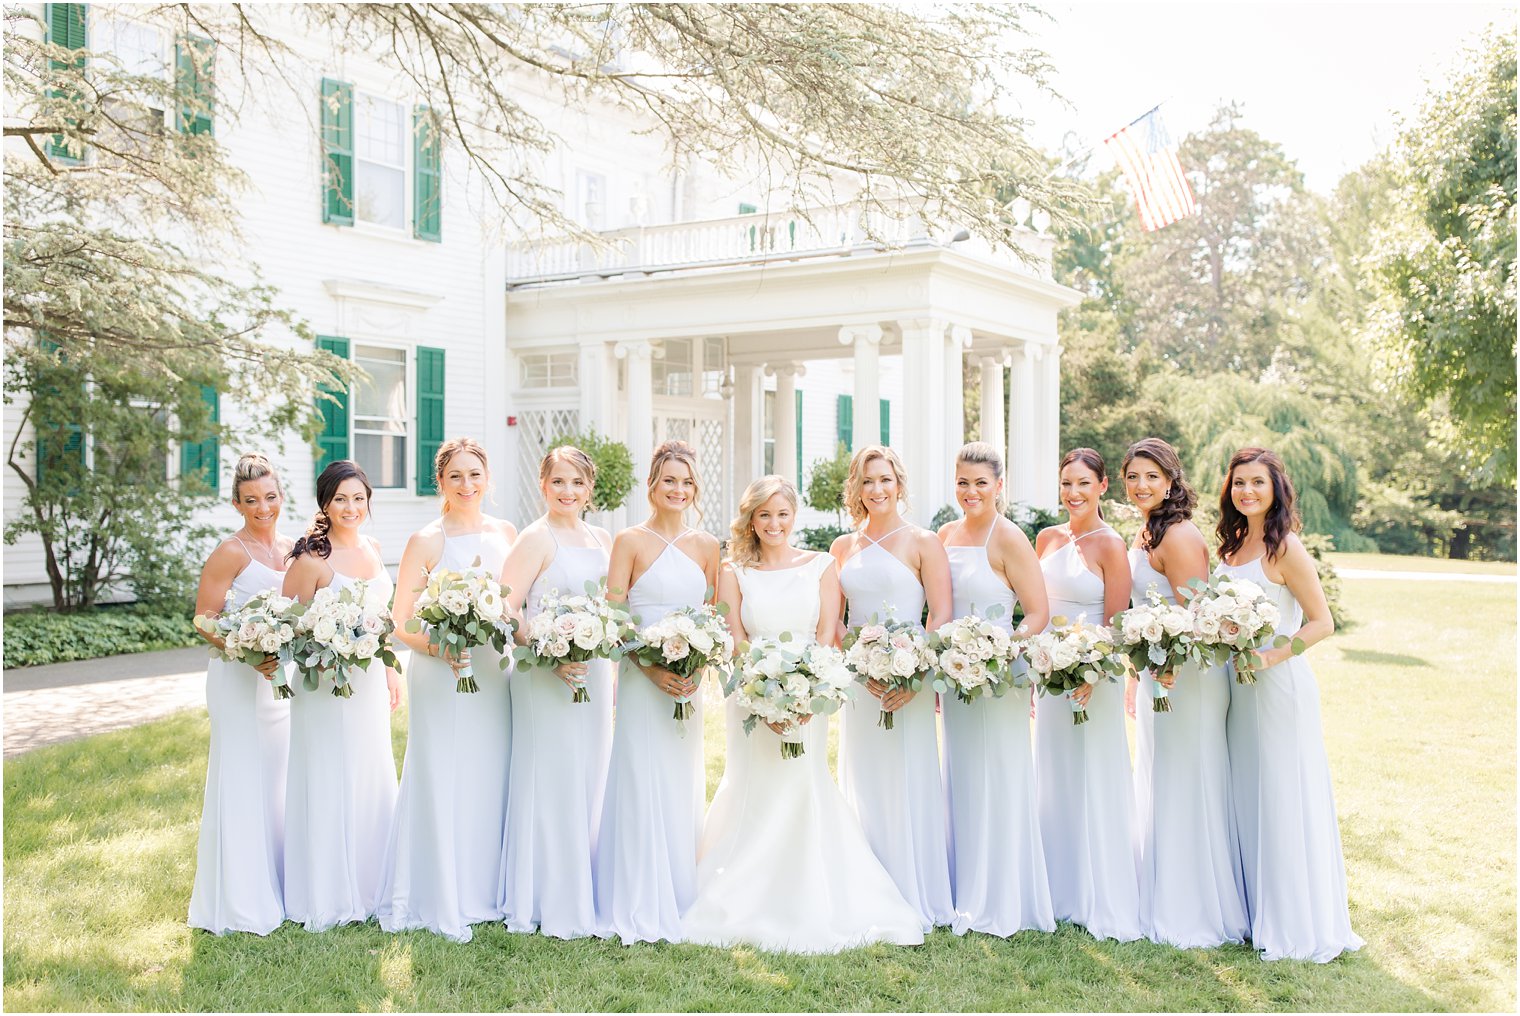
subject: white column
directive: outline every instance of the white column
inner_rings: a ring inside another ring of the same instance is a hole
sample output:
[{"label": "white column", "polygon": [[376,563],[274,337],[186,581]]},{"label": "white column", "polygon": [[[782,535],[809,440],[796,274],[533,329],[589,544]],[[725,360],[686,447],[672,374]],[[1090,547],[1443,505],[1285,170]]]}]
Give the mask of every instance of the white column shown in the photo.
[{"label": "white column", "polygon": [[880,442],[880,361],[879,348],[883,334],[881,326],[872,324],[863,326],[845,326],[840,329],[839,340],[842,345],[853,345],[854,359],[854,388],[852,400],[852,419],[851,452]]},{"label": "white column", "polygon": [[954,326],[949,329],[945,352],[944,381],[945,403],[945,442],[951,456],[951,467],[953,471],[953,456],[965,442],[965,411],[964,353],[972,344],[972,331],[964,326]]},{"label": "white column", "polygon": [[1060,361],[1062,348],[1057,345],[1043,347],[1039,363],[1040,407],[1040,464],[1036,501],[1039,506],[1052,510],[1058,508],[1058,469],[1061,453],[1060,428]]},{"label": "white column", "polygon": [[615,378],[608,377],[606,343],[599,337],[588,337],[580,339],[578,370],[579,399],[578,414],[578,428],[583,431],[596,430],[605,433],[608,427],[605,410]]},{"label": "white column", "polygon": [[766,371],[777,378],[774,459],[774,473],[795,482],[798,478],[798,459],[796,405],[796,379],[805,374],[805,368],[797,362],[767,365]]},{"label": "white column", "polygon": [[1011,375],[1011,392],[1008,433],[1008,470],[1010,478],[1010,500],[1039,504],[1038,475],[1035,459],[1039,448],[1038,438],[1035,432],[1036,410],[1034,395],[1036,346],[1027,342],[1013,352]]},{"label": "white column", "polygon": [[618,342],[615,352],[618,359],[626,359],[627,417],[626,439],[632,459],[635,483],[625,503],[628,523],[636,523],[648,516],[647,499],[644,495],[644,483],[651,463],[653,448],[653,389],[652,374],[653,344],[645,339]]},{"label": "white column", "polygon": [[760,389],[758,366],[749,364],[734,364],[734,387],[732,401],[732,437],[733,491],[736,506],[738,496],[759,474],[763,441],[762,420],[763,401]]},{"label": "white column", "polygon": [[1004,420],[1005,397],[1003,371],[1003,361],[1001,357],[984,356],[980,358],[981,382],[980,425],[979,439],[994,446],[1001,453],[1005,451],[1006,435]]},{"label": "white column", "polygon": [[901,319],[904,390],[902,458],[906,469],[912,508],[909,517],[918,525],[927,526],[938,509],[948,502],[949,476],[954,450],[945,450],[944,409],[934,404],[943,391],[946,321],[935,318]]}]

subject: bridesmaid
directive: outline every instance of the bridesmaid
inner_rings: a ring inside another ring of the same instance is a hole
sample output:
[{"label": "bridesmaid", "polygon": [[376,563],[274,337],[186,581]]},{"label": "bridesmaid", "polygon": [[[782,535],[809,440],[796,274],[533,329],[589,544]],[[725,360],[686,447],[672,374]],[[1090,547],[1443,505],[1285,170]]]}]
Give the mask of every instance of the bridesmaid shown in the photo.
[{"label": "bridesmaid", "polygon": [[[386,851],[385,879],[376,916],[386,932],[422,928],[463,943],[472,939],[471,924],[501,919],[497,893],[506,816],[511,714],[507,678],[496,650],[485,645],[456,658],[451,648],[441,657],[424,632],[407,633],[405,623],[413,617],[417,596],[434,570],[478,570],[498,576],[517,532],[513,525],[485,514],[482,503],[491,488],[486,449],[469,437],[445,441],[435,455],[434,476],[442,501],[441,516],[410,537],[400,563],[394,611],[397,638],[412,650],[408,679],[410,697],[407,746],[396,815]],[[472,667],[480,691],[464,695],[455,690],[459,672],[466,664]]]},{"label": "bridesmaid", "polygon": [[[1037,695],[1035,769],[1039,819],[1056,918],[1083,926],[1093,937],[1129,941],[1141,937],[1132,816],[1133,802],[1121,689],[1086,685],[1069,694],[1072,702],[1086,707],[1090,722],[1074,725],[1068,696]],[[1060,495],[1069,523],[1040,531],[1036,543],[1053,616],[1103,625],[1130,602],[1131,581],[1124,540],[1100,518],[1099,499],[1109,486],[1104,463],[1097,451],[1078,447],[1060,460]]]},{"label": "bridesmaid", "polygon": [[[207,705],[211,726],[206,785],[188,924],[218,934],[241,930],[266,935],[284,922],[283,870],[286,767],[290,730],[290,701],[276,698],[268,680],[278,664],[272,655],[256,668],[215,658],[208,663]],[[239,458],[232,478],[232,502],[245,521],[243,527],[212,551],[202,570],[196,604],[197,616],[216,617],[225,607],[229,589],[238,607],[255,594],[279,589],[284,577],[283,563],[293,541],[275,530],[285,499],[279,477],[265,456],[251,453]],[[219,650],[221,639],[201,632]]]},{"label": "bridesmaid", "polygon": [[[680,915],[695,901],[697,852],[705,802],[705,774],[699,677],[684,679],[661,667],[643,667],[626,658],[618,671],[617,713],[595,871],[596,909],[602,937],[619,936],[624,943],[680,940]],[[645,490],[652,514],[646,523],[621,531],[613,542],[609,571],[609,601],[624,601],[641,625],[653,624],[680,607],[694,607],[710,601],[718,579],[719,545],[716,537],[685,525],[685,512],[698,504],[700,486],[694,449],[682,441],[669,441],[654,452]],[[677,698],[690,698],[696,710],[682,729],[672,717]]]},{"label": "bridesmaid", "polygon": [[[871,696],[858,696],[840,712],[839,779],[844,795],[855,810],[872,849],[909,903],[919,911],[926,932],[936,925],[951,925],[955,915],[950,882],[946,803],[940,773],[933,691],[888,690],[883,683],[872,681],[865,685]],[[885,446],[868,446],[854,453],[844,491],[845,507],[858,530],[835,539],[831,552],[839,566],[839,575],[850,626],[860,626],[875,618],[921,623],[927,599],[930,630],[951,619],[950,569],[946,552],[934,534],[905,521],[900,514],[906,505],[906,477],[897,453]],[[886,730],[877,723],[882,709],[896,714],[894,729]]]},{"label": "bridesmaid", "polygon": [[[1317,682],[1307,662],[1283,646],[1258,653],[1255,684],[1229,683],[1228,747],[1250,938],[1265,960],[1289,958],[1327,962],[1364,944],[1350,927],[1344,866],[1327,755],[1324,747]],[[1333,621],[1312,559],[1295,532],[1300,526],[1293,487],[1277,454],[1262,448],[1243,448],[1231,458],[1220,500],[1219,573],[1255,582],[1275,599],[1282,615],[1276,632],[1312,646],[1334,633]]]},{"label": "bridesmaid", "polygon": [[[597,930],[593,884],[593,874],[612,734],[613,685],[609,662],[602,660],[517,672],[510,682],[512,737],[508,813],[497,897],[508,931],[539,931],[556,938],[593,936]],[[540,463],[540,482],[547,513],[524,528],[503,565],[502,583],[509,588],[509,609],[522,621],[537,613],[542,596],[553,591],[579,595],[588,581],[602,581],[608,573],[610,536],[582,520],[593,490],[596,467],[580,449],[564,446],[551,450]],[[572,690],[584,682],[590,702],[573,703]]]},{"label": "bridesmaid", "polygon": [[[1241,943],[1248,933],[1243,894],[1234,866],[1225,719],[1230,699],[1225,667],[1200,668],[1190,663],[1177,675],[1161,674],[1158,681],[1169,690],[1170,712],[1156,714],[1152,705],[1157,675],[1148,670],[1141,673],[1135,709],[1136,761],[1134,780],[1139,853],[1140,922],[1143,931],[1151,940],[1183,948],[1211,948],[1226,942]],[[1190,519],[1198,498],[1183,476],[1181,461],[1172,446],[1158,438],[1146,438],[1130,446],[1120,469],[1128,498],[1140,511],[1143,525],[1127,555],[1133,580],[1132,605],[1147,603],[1147,589],[1153,589],[1169,603],[1186,602],[1188,583],[1208,578],[1208,549],[1204,537]]]},{"label": "bridesmaid", "polygon": [[[398,673],[375,659],[365,671],[351,675],[352,697],[336,697],[328,677],[312,693],[297,679],[291,709],[290,777],[286,806],[287,832],[285,906],[287,916],[315,933],[343,923],[366,921],[375,911],[383,877],[383,851],[395,807],[397,784],[389,717],[401,702]],[[375,539],[359,533],[369,514],[372,491],[363,469],[349,459],[330,462],[316,480],[318,513],[307,534],[293,544],[283,594],[308,603],[319,589],[361,587],[367,607],[385,609],[394,590]]]},{"label": "bridesmaid", "polygon": [[[973,930],[1005,938],[1023,929],[1055,930],[1046,863],[1037,820],[1029,711],[1031,690],[1012,689],[999,698],[984,695],[968,705],[953,694],[942,697],[946,785],[951,827],[950,843],[956,935]],[[992,606],[1003,608],[993,623],[1012,633],[1014,605],[1022,603],[1025,615],[1019,632],[1043,631],[1050,617],[1038,557],[1023,530],[1004,517],[1004,469],[1001,455],[988,443],[965,444],[956,459],[956,496],[965,518],[945,524],[938,534],[948,553],[953,595],[953,617],[985,616]]]}]

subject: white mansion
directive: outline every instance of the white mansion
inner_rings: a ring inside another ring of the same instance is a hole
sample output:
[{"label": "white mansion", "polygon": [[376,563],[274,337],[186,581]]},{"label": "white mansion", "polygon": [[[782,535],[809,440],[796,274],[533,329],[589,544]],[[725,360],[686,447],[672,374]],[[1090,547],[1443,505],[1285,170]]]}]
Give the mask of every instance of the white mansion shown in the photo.
[{"label": "white mansion", "polygon": [[[296,534],[311,516],[315,475],[326,458],[354,457],[376,485],[372,528],[391,564],[398,560],[407,535],[437,513],[429,472],[432,450],[449,435],[475,435],[491,453],[497,513],[520,523],[539,513],[536,468],[548,441],[591,426],[628,444],[640,482],[658,442],[680,436],[698,448],[705,476],[701,526],[724,534],[742,487],[769,470],[800,479],[840,441],[855,447],[886,440],[907,463],[913,521],[923,524],[952,500],[952,456],[964,439],[981,438],[1010,449],[1010,497],[1051,507],[1055,501],[1059,406],[1058,312],[1078,297],[1049,277],[1050,239],[1034,221],[1023,238],[1032,266],[947,226],[908,219],[878,225],[897,241],[888,248],[865,241],[858,212],[847,204],[797,215],[755,181],[727,179],[698,168],[675,172],[668,152],[624,110],[571,104],[525,72],[517,83],[523,103],[557,131],[563,143],[540,167],[576,219],[613,240],[609,253],[571,244],[545,245],[502,235],[463,153],[444,145],[440,168],[414,143],[413,98],[394,69],[365,52],[330,52],[291,36],[298,55],[283,93],[244,97],[236,66],[217,66],[217,104],[240,114],[213,129],[252,185],[243,198],[244,256],[332,349],[357,361],[373,380],[348,392],[343,411],[329,413],[319,451],[293,438],[266,452],[282,466],[291,498],[283,528]],[[90,5],[84,13],[88,49],[114,51],[128,67],[172,70],[176,41],[168,30],[133,18],[139,7]],[[324,190],[322,111],[336,108],[349,116],[352,200],[339,213]],[[41,599],[47,585],[36,541],[23,541],[5,550],[6,604]],[[980,374],[980,434],[962,433],[967,372]],[[637,520],[645,503],[638,486],[611,524]],[[240,393],[223,392],[220,418],[236,423]],[[13,518],[23,491],[7,478],[3,511]],[[224,496],[227,470],[242,448],[220,447]],[[7,441],[21,416],[14,404],[5,410]],[[172,481],[180,465],[174,453],[165,470]]]}]

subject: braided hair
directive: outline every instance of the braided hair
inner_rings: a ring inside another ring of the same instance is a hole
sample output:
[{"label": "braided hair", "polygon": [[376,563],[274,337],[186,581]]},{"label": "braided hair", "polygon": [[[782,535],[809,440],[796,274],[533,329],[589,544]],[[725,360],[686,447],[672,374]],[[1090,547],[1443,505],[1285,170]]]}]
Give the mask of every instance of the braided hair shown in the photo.
[{"label": "braided hair", "polygon": [[1120,475],[1125,475],[1134,458],[1143,458],[1153,462],[1167,478],[1169,489],[1165,498],[1150,512],[1141,536],[1141,548],[1149,552],[1160,546],[1167,529],[1178,522],[1190,519],[1198,501],[1197,494],[1185,480],[1180,458],[1174,448],[1162,438],[1150,437],[1136,442],[1129,447],[1121,464]]},{"label": "braided hair", "polygon": [[330,556],[332,548],[330,538],[331,520],[327,510],[342,483],[350,479],[357,479],[363,484],[367,501],[372,497],[372,488],[363,469],[355,462],[346,459],[331,462],[319,476],[316,483],[316,495],[318,508],[312,524],[304,535],[296,541],[286,560],[293,560],[309,552],[324,559]]}]

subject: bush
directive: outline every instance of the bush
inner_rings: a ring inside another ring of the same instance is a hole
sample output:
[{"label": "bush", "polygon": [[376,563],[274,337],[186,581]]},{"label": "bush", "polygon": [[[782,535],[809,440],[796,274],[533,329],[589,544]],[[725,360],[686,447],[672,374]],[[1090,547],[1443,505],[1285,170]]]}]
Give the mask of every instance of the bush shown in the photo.
[{"label": "bush", "polygon": [[41,610],[6,613],[3,633],[3,654],[6,667],[21,667],[204,644],[195,632],[188,610],[169,611],[137,605],[123,607],[106,607],[66,614]]},{"label": "bush", "polygon": [[[1059,522],[1060,516],[1056,513],[1022,502],[1015,502],[1008,505],[1003,515],[1021,528],[1029,539],[1033,543],[1038,532]],[[942,526],[961,517],[959,510],[954,505],[945,505],[936,512],[930,523],[930,529],[936,531]]]},{"label": "bush", "polygon": [[833,459],[816,459],[811,469],[806,489],[806,504],[815,510],[835,512],[837,524],[842,525],[843,500],[844,490],[848,477],[851,453],[843,443],[838,443]]},{"label": "bush", "polygon": [[1338,630],[1349,630],[1355,623],[1342,603],[1340,581],[1333,565],[1326,555],[1336,549],[1335,541],[1330,537],[1322,534],[1300,533],[1301,539],[1315,561],[1317,573],[1335,624]]},{"label": "bush", "polygon": [[591,510],[605,512],[614,511],[622,506],[635,483],[631,453],[624,443],[589,430],[583,433],[561,436],[550,443],[549,450],[569,444],[585,452],[596,466],[596,480],[590,504]]},{"label": "bush", "polygon": [[825,525],[803,529],[800,535],[801,545],[807,549],[825,552],[829,551],[835,539],[851,531],[842,527]]}]

